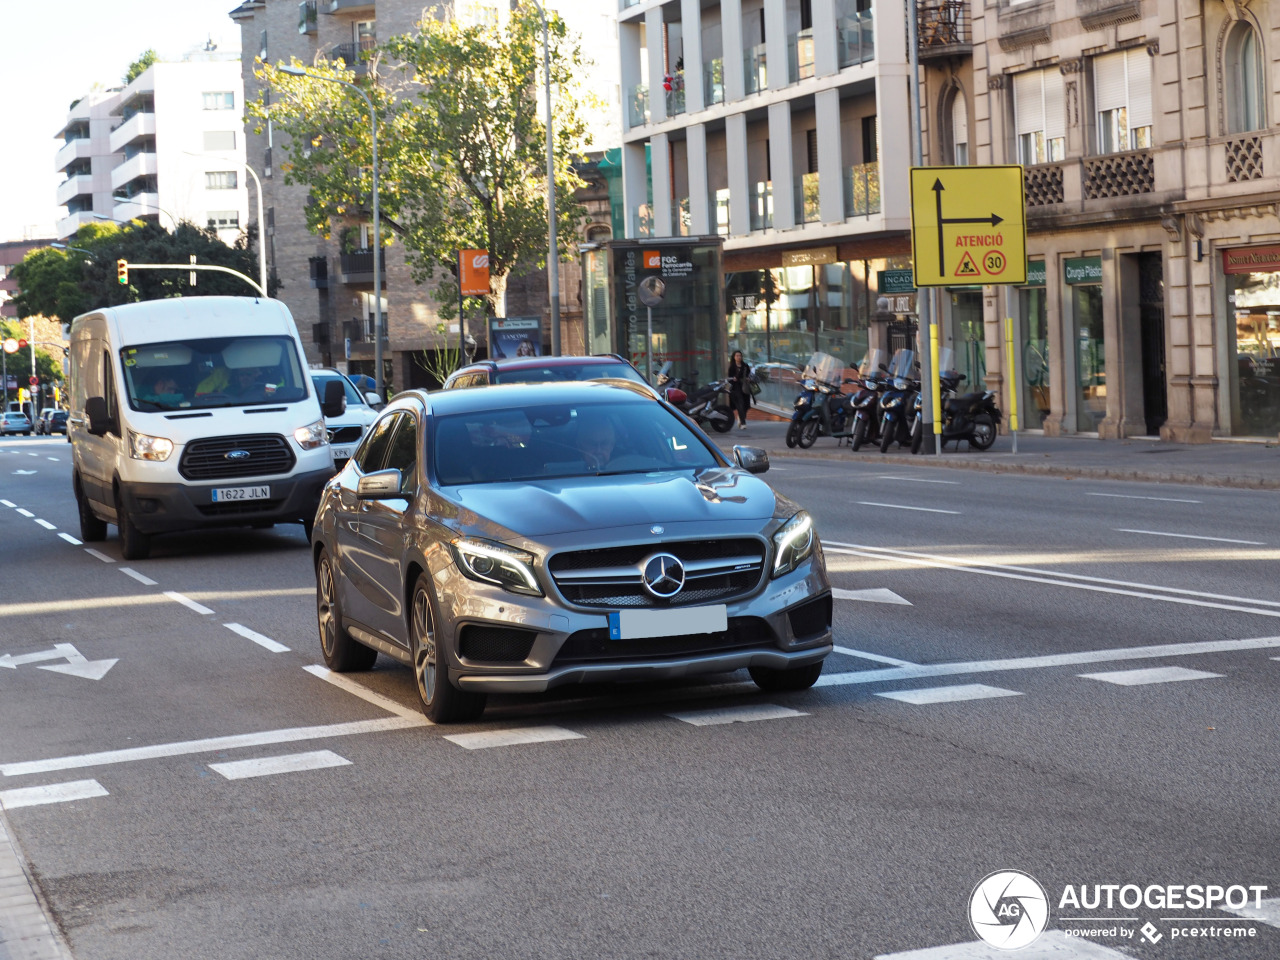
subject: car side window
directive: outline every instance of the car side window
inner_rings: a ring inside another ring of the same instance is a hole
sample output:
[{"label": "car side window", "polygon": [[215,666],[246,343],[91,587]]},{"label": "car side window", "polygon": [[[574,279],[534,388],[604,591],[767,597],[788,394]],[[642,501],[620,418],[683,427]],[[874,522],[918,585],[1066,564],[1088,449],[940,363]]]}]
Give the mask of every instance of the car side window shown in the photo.
[{"label": "car side window", "polygon": [[370,430],[353,457],[362,473],[369,473],[381,469],[396,424],[402,414],[394,413],[378,420]]},{"label": "car side window", "polygon": [[408,499],[417,493],[417,467],[418,459],[417,426],[416,420],[411,414],[403,413],[398,416],[399,424],[392,439],[384,469],[394,468],[401,472],[401,493]]}]

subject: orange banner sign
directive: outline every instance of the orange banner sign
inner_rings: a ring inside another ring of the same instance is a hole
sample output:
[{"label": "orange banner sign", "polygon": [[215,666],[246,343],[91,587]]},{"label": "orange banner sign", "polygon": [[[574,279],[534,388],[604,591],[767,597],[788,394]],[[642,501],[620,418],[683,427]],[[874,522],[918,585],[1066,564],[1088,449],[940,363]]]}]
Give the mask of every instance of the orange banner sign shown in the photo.
[{"label": "orange banner sign", "polygon": [[471,249],[459,251],[461,271],[461,289],[464,296],[486,295],[490,292],[489,259],[488,251],[483,249]]}]

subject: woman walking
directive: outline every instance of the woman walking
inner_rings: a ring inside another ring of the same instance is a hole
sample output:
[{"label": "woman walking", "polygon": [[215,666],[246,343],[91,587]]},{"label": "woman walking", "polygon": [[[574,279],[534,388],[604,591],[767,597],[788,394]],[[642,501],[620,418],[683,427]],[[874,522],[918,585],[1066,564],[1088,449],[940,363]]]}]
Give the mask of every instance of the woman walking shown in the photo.
[{"label": "woman walking", "polygon": [[743,358],[741,350],[735,350],[732,355],[727,374],[729,386],[730,402],[731,409],[738,414],[740,429],[746,429],[747,412],[750,404],[749,381],[751,370]]}]

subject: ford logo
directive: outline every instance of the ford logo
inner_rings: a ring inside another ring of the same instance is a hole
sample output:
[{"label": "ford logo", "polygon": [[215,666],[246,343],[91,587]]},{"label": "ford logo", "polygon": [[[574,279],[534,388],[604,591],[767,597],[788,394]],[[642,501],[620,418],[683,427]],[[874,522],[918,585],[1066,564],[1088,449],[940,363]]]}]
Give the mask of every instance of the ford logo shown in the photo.
[{"label": "ford logo", "polygon": [[236,460],[236,461],[248,459],[251,455],[250,451],[244,450],[233,450],[225,453],[225,458],[229,460]]}]

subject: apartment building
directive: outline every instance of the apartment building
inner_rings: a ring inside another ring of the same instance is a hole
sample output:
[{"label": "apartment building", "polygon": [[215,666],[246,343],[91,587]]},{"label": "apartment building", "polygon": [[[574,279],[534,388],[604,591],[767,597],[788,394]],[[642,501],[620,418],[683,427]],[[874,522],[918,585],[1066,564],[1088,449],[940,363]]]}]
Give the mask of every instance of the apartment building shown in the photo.
[{"label": "apartment building", "polygon": [[[373,375],[374,349],[373,227],[368,211],[354,213],[346,223],[334,224],[330,240],[308,231],[304,211],[308,196],[307,187],[285,185],[278,171],[283,145],[269,124],[260,135],[247,130],[249,164],[262,173],[269,269],[283,283],[278,294],[297,318],[310,361]],[[362,76],[372,67],[368,55],[379,41],[412,31],[432,6],[415,0],[247,0],[230,13],[241,28],[243,54],[241,72],[247,98],[271,93],[254,74],[255,58],[273,62],[342,60]],[[401,244],[393,243],[381,255],[385,377],[396,389],[431,385],[422,363],[425,353],[458,344],[459,317],[441,315],[429,287],[414,282]],[[602,61],[592,69],[601,81],[590,85],[599,97],[614,104],[591,124],[590,144],[600,149],[617,139],[618,93],[613,11],[608,6],[551,0],[546,6],[561,13],[588,53]],[[549,309],[545,271],[512,276],[508,289],[509,314],[542,314],[546,332]],[[568,350],[581,342],[576,263],[567,263],[561,270],[562,341]],[[456,0],[440,5],[439,14],[498,24],[514,7],[510,0]],[[476,316],[467,321],[467,332],[477,343],[478,357],[487,355],[484,322]],[[608,207],[593,218],[608,224]],[[561,237],[562,250],[577,239]]]},{"label": "apartment building", "polygon": [[58,222],[57,233],[62,240],[96,217],[155,220],[170,229],[183,220],[215,229],[225,242],[234,243],[248,222],[248,194],[244,167],[243,100],[239,52],[223,53],[211,49],[194,51],[181,61],[154,63],[123,88],[91,92],[72,106],[60,135],[65,139],[54,161],[67,178],[58,187],[57,202],[66,205],[69,214]]}]

